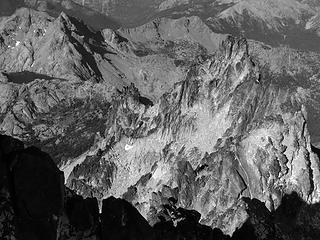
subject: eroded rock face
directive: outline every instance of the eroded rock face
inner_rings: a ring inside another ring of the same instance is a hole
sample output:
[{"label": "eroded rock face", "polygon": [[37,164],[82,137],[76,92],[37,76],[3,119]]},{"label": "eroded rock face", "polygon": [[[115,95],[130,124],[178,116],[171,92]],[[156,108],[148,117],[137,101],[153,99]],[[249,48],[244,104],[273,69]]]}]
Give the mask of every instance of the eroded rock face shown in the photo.
[{"label": "eroded rock face", "polygon": [[[176,84],[172,91],[166,94],[152,106],[145,105],[133,94],[125,93],[118,108],[114,123],[108,131],[106,145],[95,158],[87,158],[82,164],[86,164],[93,159],[100,159],[96,169],[106,169],[99,174],[86,175],[84,168],[81,175],[81,164],[69,176],[68,182],[77,189],[76,179],[85,180],[87,187],[83,194],[103,189],[104,195],[124,196],[132,202],[146,218],[154,219],[163,204],[171,197],[177,200],[178,206],[194,209],[201,213],[201,222],[214,227],[218,227],[230,234],[245,221],[247,215],[240,197],[256,198],[266,203],[268,209],[275,209],[280,205],[282,194],[297,191],[305,201],[313,202],[318,200],[318,181],[319,167],[318,158],[311,152],[306,124],[305,112],[291,95],[272,83],[249,58],[246,41],[230,38],[222,44],[222,53],[191,67],[185,80]],[[107,185],[100,181],[107,178]]]},{"label": "eroded rock face", "polygon": [[[1,132],[7,134],[18,137],[26,142],[44,147],[59,163],[62,158],[67,159],[71,156],[63,156],[65,152],[63,144],[76,149],[70,153],[72,158],[76,157],[87,150],[92,146],[97,132],[104,133],[103,123],[108,121],[107,114],[111,99],[113,94],[118,95],[116,90],[128,86],[133,82],[140,88],[141,94],[155,101],[177,81],[182,80],[188,67],[196,58],[196,54],[192,54],[186,64],[181,66],[177,64],[181,43],[171,43],[170,57],[160,52],[164,49],[157,49],[155,55],[151,52],[139,56],[139,46],[135,46],[132,42],[110,30],[102,33],[93,33],[80,22],[63,14],[59,18],[54,19],[43,13],[21,9],[13,16],[3,20],[3,33],[4,37],[1,66],[4,70],[1,76]],[[82,142],[81,146],[75,147],[79,144],[73,140],[77,138],[61,139],[64,135],[68,138],[82,128],[83,124],[88,130],[87,143]],[[28,49],[32,52],[25,58],[23,58],[27,41],[31,44]],[[89,122],[99,121],[89,130]],[[52,147],[56,144],[60,145],[53,154]],[[70,119],[61,118],[61,114],[66,116],[70,114]],[[184,52],[191,48],[195,45],[185,47]],[[53,115],[49,118],[45,117],[49,112]],[[80,118],[79,125],[73,123]],[[80,114],[71,117],[76,111]],[[41,30],[41,34],[36,32]],[[51,119],[49,123],[46,119]],[[40,139],[41,144],[37,144]]]},{"label": "eroded rock face", "polygon": [[[193,238],[200,234],[201,226],[198,222],[200,217],[198,212],[181,209],[172,209],[176,214],[176,220],[180,222],[175,230],[174,226],[169,227],[165,222],[153,229],[138,211],[126,200],[111,197],[103,201],[101,214],[99,214],[97,198],[83,198],[64,186],[62,176],[48,155],[34,147],[24,148],[23,143],[8,136],[0,135],[0,162],[1,166],[0,183],[1,196],[0,201],[0,224],[1,228],[0,235],[1,239],[58,239],[62,240],[73,239],[85,239],[89,240],[100,239],[164,239],[160,236],[173,229],[172,235],[167,239],[174,239],[181,237]],[[208,230],[201,233],[206,240],[213,234]],[[193,229],[191,232],[186,229],[187,225]]]},{"label": "eroded rock face", "polygon": [[[53,181],[42,181],[49,177],[58,181],[61,174],[55,167],[48,155],[35,148],[24,148],[23,143],[10,137],[1,135],[0,140],[1,172],[0,224],[1,228],[0,235],[2,239],[79,239],[93,240],[97,239],[122,240],[145,239],[151,240],[164,239],[204,239],[235,240],[248,239],[256,240],[317,239],[320,233],[318,204],[308,204],[295,193],[283,195],[280,206],[275,210],[269,211],[263,202],[245,197],[241,198],[242,204],[247,214],[248,218],[241,228],[237,229],[231,237],[225,235],[219,230],[200,224],[201,214],[195,210],[178,207],[179,203],[174,192],[167,187],[162,188],[161,199],[156,197],[159,203],[158,208],[153,208],[154,217],[147,220],[154,223],[152,227],[133,205],[129,203],[134,195],[128,193],[123,197],[128,200],[112,197],[103,200],[101,214],[99,214],[97,198],[83,198],[61,184]],[[30,168],[39,170],[23,182],[17,180],[29,173]],[[146,176],[140,182],[144,182],[150,177]],[[41,158],[42,162],[37,161]],[[20,171],[23,167],[24,172]]]},{"label": "eroded rock face", "polygon": [[[21,8],[12,17],[4,18],[1,22],[1,48],[1,64],[0,68],[9,72],[9,78],[13,82],[29,82],[37,78],[44,79],[60,78],[75,79],[89,79],[92,77],[97,79],[101,78],[94,62],[90,56],[92,53],[86,45],[84,40],[77,33],[77,28],[71,18],[67,17],[65,14],[61,14],[56,20],[47,14],[24,8]],[[82,29],[89,33],[89,29]]]},{"label": "eroded rock face", "polygon": [[[78,21],[62,13],[56,20],[43,13],[38,16],[35,11],[22,10],[15,15],[3,20],[1,53],[3,73],[1,79],[1,132],[24,139],[26,144],[40,147],[51,155],[64,173],[66,185],[83,197],[96,197],[101,204],[103,199],[111,196],[127,199],[151,225],[156,226],[170,224],[169,236],[176,231],[171,225],[183,225],[182,229],[188,229],[180,215],[187,215],[198,227],[198,221],[212,228],[218,228],[230,235],[249,218],[246,202],[242,198],[256,199],[266,204],[268,211],[279,207],[283,195],[295,191],[306,203],[313,203],[319,200],[319,160],[312,151],[306,122],[307,114],[296,88],[282,84],[274,79],[268,68],[260,68],[249,54],[247,40],[215,34],[196,17],[175,20],[161,19],[136,29],[107,30],[95,33]],[[62,236],[70,237],[74,234],[89,236],[95,228],[95,215],[90,210],[91,203],[71,193],[70,210],[61,218]],[[18,60],[24,53],[19,43],[14,49],[10,44],[16,33],[23,34],[23,38],[31,40],[32,52],[25,60]],[[41,155],[32,156],[32,149],[23,158],[38,162]],[[57,209],[49,208],[38,214],[47,216]],[[38,34],[33,31],[39,26],[46,33]],[[21,165],[19,174],[29,166]],[[26,83],[23,77],[31,77]]]}]

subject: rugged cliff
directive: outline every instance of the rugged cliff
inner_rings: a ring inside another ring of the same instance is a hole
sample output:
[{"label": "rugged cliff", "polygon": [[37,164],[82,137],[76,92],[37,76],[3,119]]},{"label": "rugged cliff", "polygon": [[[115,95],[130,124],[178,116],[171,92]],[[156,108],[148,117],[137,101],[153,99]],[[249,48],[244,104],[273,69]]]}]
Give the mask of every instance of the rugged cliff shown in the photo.
[{"label": "rugged cliff", "polygon": [[8,136],[0,135],[0,164],[1,168],[0,177],[0,235],[2,239],[22,239],[27,240],[56,239],[63,240],[80,239],[93,240],[97,239],[110,240],[146,239],[150,240],[177,239],[236,240],[247,239],[258,240],[317,239],[320,233],[319,222],[319,209],[318,204],[308,205],[295,193],[284,196],[278,209],[270,212],[263,203],[256,199],[242,198],[243,203],[247,213],[248,219],[241,228],[237,229],[231,238],[225,235],[217,228],[213,229],[197,222],[201,219],[201,214],[194,210],[190,210],[175,206],[178,202],[171,196],[162,207],[162,212],[158,215],[159,221],[151,227],[146,220],[130,203],[122,199],[111,197],[103,200],[101,212],[99,213],[97,198],[83,198],[64,186],[62,173],[57,169],[49,155],[34,147],[25,148],[23,143]]},{"label": "rugged cliff", "polygon": [[[78,166],[66,177],[68,186],[90,196],[92,190],[104,196],[112,195],[124,197],[134,203],[143,215],[152,221],[168,198],[175,198],[178,206],[195,209],[201,213],[203,223],[221,228],[230,235],[247,217],[241,206],[241,197],[257,198],[266,203],[270,210],[279,206],[283,193],[298,192],[305,201],[318,201],[318,187],[319,166],[318,159],[310,148],[309,136],[306,126],[305,112],[289,90],[283,89],[272,82],[264,72],[260,72],[248,55],[246,41],[229,38],[222,44],[222,52],[192,66],[184,81],[176,83],[173,90],[163,95],[159,101],[152,106],[139,100],[139,96],[134,88],[125,90],[116,108],[114,122],[106,132],[105,146],[92,156],[77,160]],[[61,168],[70,170],[68,164]],[[92,169],[88,174],[88,165]]]},{"label": "rugged cliff", "polygon": [[[135,210],[129,210],[130,202],[153,227],[169,224],[173,229],[181,227],[181,219],[190,220],[197,229],[207,229],[208,236],[212,236],[211,228],[218,228],[230,235],[249,222],[258,229],[260,225],[251,223],[271,216],[279,207],[284,195],[295,192],[303,204],[313,204],[319,201],[319,160],[312,150],[307,126],[309,99],[304,98],[301,93],[311,85],[290,81],[281,73],[295,70],[291,77],[308,68],[308,79],[316,82],[315,69],[318,56],[310,54],[299,70],[294,63],[283,64],[284,70],[278,66],[286,57],[285,53],[278,58],[270,57],[275,50],[263,44],[212,32],[208,26],[197,17],[175,19],[159,19],[137,28],[94,32],[76,19],[62,14],[56,19],[44,13],[22,9],[12,16],[3,19],[0,23],[0,65],[2,69],[0,95],[0,132],[22,139],[27,146],[35,145],[50,154],[64,175],[66,185],[82,197],[97,197],[101,210],[112,211],[113,203],[141,220],[141,232],[149,232],[151,228]],[[78,210],[70,210],[66,212],[71,225],[78,226],[82,234],[91,234],[96,225],[85,221],[79,223]],[[110,234],[102,227],[112,223],[106,211],[99,219],[104,235]],[[71,193],[76,209],[87,208],[82,198]],[[64,211],[62,207],[57,207],[60,211],[53,209],[46,210],[46,218]],[[272,233],[276,223],[271,219],[270,224],[267,231]],[[102,201],[111,196],[127,200],[114,200]],[[263,216],[259,216],[259,209],[264,209]],[[293,57],[299,53],[289,50]],[[39,153],[40,158],[49,159]],[[88,219],[95,219],[92,213]],[[106,201],[108,207],[102,207]]]}]

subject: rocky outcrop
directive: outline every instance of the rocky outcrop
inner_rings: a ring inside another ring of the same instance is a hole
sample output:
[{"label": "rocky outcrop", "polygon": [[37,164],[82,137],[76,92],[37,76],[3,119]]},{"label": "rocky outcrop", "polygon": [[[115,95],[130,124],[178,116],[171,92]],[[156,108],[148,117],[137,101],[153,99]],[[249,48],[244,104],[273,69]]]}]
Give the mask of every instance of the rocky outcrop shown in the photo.
[{"label": "rocky outcrop", "polygon": [[[69,189],[64,187],[61,173],[48,155],[33,147],[24,148],[23,143],[8,136],[0,135],[0,162],[1,166],[0,183],[1,196],[0,201],[0,224],[1,228],[0,235],[1,239],[57,239],[61,240],[74,239],[85,239],[89,240],[100,239],[164,239],[160,236],[173,229],[174,230],[168,239],[175,239],[182,236],[189,238],[196,237],[195,232],[187,230],[178,224],[177,230],[167,224],[158,225],[154,230],[148,223],[130,203],[124,200],[111,197],[103,201],[101,216],[99,212],[97,198],[88,198],[84,199],[73,192]],[[201,228],[197,223],[199,216],[191,211],[176,208],[177,217],[191,228],[198,229],[198,235]],[[201,233],[206,240],[210,235],[207,228],[207,233]]]},{"label": "rocky outcrop", "polygon": [[[64,202],[69,206],[67,212],[59,211],[59,233],[66,238],[78,235],[88,239],[100,226],[103,234],[110,234],[97,221],[97,205],[108,210],[103,221],[110,224],[109,211],[118,219],[125,216],[109,209],[108,205],[117,207],[140,220],[138,228],[130,216],[127,227],[119,220],[115,229],[124,229],[124,238],[132,233],[136,236],[150,228],[142,217],[161,233],[174,236],[188,230],[197,235],[202,231],[212,234],[211,229],[217,228],[230,235],[250,219],[247,204],[243,197],[264,202],[269,212],[279,208],[283,195],[296,191],[303,201],[311,204],[319,200],[319,159],[311,149],[309,133],[307,127],[307,115],[296,87],[279,83],[269,68],[263,68],[251,57],[247,40],[215,34],[197,17],[184,18],[176,20],[161,19],[135,29],[106,30],[97,33],[93,32],[80,22],[63,13],[56,20],[45,14],[23,9],[14,16],[5,19],[2,27],[3,70],[1,85],[1,132],[24,139],[26,145],[35,145],[49,153],[64,173],[66,185],[74,191]],[[33,54],[25,61],[19,61],[19,57],[23,52],[19,43],[16,50],[8,48],[10,39],[20,32],[19,28],[23,29],[24,39],[30,38]],[[49,158],[30,148],[23,156],[35,162]],[[51,214],[57,215],[55,208],[50,207],[39,214],[47,217]],[[102,200],[112,196],[125,199],[138,210],[130,210],[131,206],[121,200]],[[36,25],[47,31],[40,35],[33,32]],[[96,197],[99,203],[81,198],[91,198]],[[266,225],[268,231],[274,227]],[[28,59],[33,59],[31,66]]]},{"label": "rocky outcrop", "polygon": [[55,166],[48,155],[33,147],[24,149],[23,143],[10,137],[1,135],[0,140],[0,185],[1,194],[0,203],[0,224],[1,228],[0,235],[1,239],[57,239],[61,240],[82,239],[90,240],[101,239],[115,240],[152,239],[201,239],[238,240],[243,239],[258,240],[317,239],[320,233],[318,204],[308,204],[304,201],[294,192],[289,195],[284,195],[277,210],[269,211],[263,202],[256,199],[242,198],[243,206],[248,216],[247,220],[242,227],[236,230],[232,237],[226,236],[218,229],[213,229],[207,226],[200,224],[201,214],[194,210],[178,207],[178,200],[174,197],[165,197],[172,195],[168,188],[162,191],[162,203],[160,210],[156,215],[154,226],[150,226],[137,209],[128,202],[132,200],[128,194],[124,197],[128,200],[111,197],[103,200],[100,215],[96,198],[83,198],[67,188],[62,184],[61,174]]},{"label": "rocky outcrop", "polygon": [[[28,82],[28,79],[19,79],[18,73],[30,72],[35,73],[32,80],[39,78],[51,78],[72,79],[88,79],[92,78],[98,80],[101,76],[93,59],[91,51],[85,41],[81,36],[77,34],[77,20],[76,22],[62,13],[56,20],[44,13],[40,13],[26,8],[21,8],[12,16],[2,20],[0,52],[1,52],[1,63],[0,68],[6,70],[13,82],[17,81]],[[90,31],[83,27],[82,31],[90,35]]]},{"label": "rocky outcrop", "polygon": [[[123,96],[111,128],[106,130],[106,147],[101,149],[98,159],[100,159],[96,169],[106,169],[100,174],[87,176],[80,173],[81,164],[69,174],[68,182],[73,184],[78,180],[85,181],[88,188],[81,194],[88,194],[104,188],[104,196],[112,195],[125,197],[133,203],[145,217],[151,220],[161,212],[161,206],[170,198],[175,198],[179,207],[196,209],[201,215],[201,222],[221,229],[230,234],[245,221],[247,215],[240,197],[256,198],[264,202],[271,211],[279,206],[283,194],[295,191],[307,202],[318,201],[319,177],[319,166],[318,159],[310,149],[309,136],[306,128],[305,109],[296,106],[296,101],[289,92],[278,87],[251,61],[247,51],[247,41],[230,38],[222,44],[222,54],[207,59],[191,68],[185,80],[176,84],[173,90],[162,97],[159,102],[151,106],[141,103],[138,97],[128,90]],[[107,184],[98,181],[107,176]]]},{"label": "rocky outcrop", "polygon": [[[75,158],[85,152],[92,146],[97,132],[104,133],[103,123],[107,121],[106,113],[113,94],[118,95],[116,88],[120,89],[132,82],[139,88],[142,95],[149,97],[152,101],[156,100],[177,81],[182,80],[188,67],[197,57],[197,53],[193,51],[186,55],[195,46],[202,51],[198,43],[186,45],[179,41],[170,43],[171,49],[157,48],[157,55],[152,54],[153,50],[146,47],[143,51],[136,45],[112,30],[105,30],[101,35],[90,31],[81,23],[63,14],[55,20],[43,13],[39,14],[33,10],[29,13],[26,9],[22,9],[13,17],[6,19],[3,32],[7,32],[8,25],[14,26],[8,39],[18,35],[23,31],[25,42],[30,38],[32,55],[19,61],[24,49],[20,45],[25,44],[14,38],[16,47],[7,47],[9,43],[4,42],[2,56],[4,60],[1,66],[4,70],[1,79],[1,122],[0,126],[2,133],[18,137],[28,143],[43,147],[59,162],[62,159]],[[81,124],[85,124],[88,131],[86,137],[88,141],[77,142],[76,131],[80,134]],[[80,113],[67,121],[61,118],[61,113],[73,115],[76,108]],[[90,121],[99,121],[91,129],[87,128]],[[45,34],[36,34],[34,29],[41,29]],[[66,155],[65,147],[75,149]],[[28,24],[29,16],[31,20],[29,27],[20,27]],[[58,39],[64,39],[60,47]],[[46,114],[51,114],[51,118],[44,118]],[[79,120],[79,125],[73,124]],[[169,52],[163,55],[164,50]],[[82,114],[88,117],[83,118]],[[93,56],[88,58],[88,54]],[[70,53],[69,48],[73,49]]]}]

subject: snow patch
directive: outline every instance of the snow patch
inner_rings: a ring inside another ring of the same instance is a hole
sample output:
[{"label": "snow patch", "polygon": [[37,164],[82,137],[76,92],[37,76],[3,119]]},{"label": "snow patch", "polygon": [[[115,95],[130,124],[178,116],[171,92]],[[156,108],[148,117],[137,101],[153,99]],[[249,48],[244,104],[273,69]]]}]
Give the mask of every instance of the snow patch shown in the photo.
[{"label": "snow patch", "polygon": [[133,145],[130,145],[126,144],[125,147],[126,152],[127,151],[132,149],[133,147]]}]

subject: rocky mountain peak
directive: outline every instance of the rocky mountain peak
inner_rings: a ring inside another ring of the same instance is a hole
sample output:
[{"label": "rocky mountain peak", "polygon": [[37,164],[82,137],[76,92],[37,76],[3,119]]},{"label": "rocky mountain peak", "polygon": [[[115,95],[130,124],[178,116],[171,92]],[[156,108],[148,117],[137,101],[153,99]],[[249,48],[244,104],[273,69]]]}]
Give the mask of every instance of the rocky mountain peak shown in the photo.
[{"label": "rocky mountain peak", "polygon": [[[115,114],[116,121],[107,130],[107,146],[91,156],[77,160],[78,166],[70,170],[74,163],[64,165],[61,169],[68,169],[67,185],[85,195],[94,194],[98,197],[111,195],[124,196],[135,205],[143,216],[153,222],[161,211],[161,205],[171,197],[177,199],[177,206],[196,209],[201,215],[201,222],[221,229],[230,234],[245,221],[247,215],[241,200],[243,196],[259,199],[265,203],[270,210],[275,209],[280,205],[282,193],[297,191],[305,201],[314,202],[318,199],[316,188],[319,184],[317,178],[319,171],[319,159],[311,152],[304,114],[301,108],[292,107],[293,98],[282,89],[272,84],[268,78],[249,57],[246,40],[229,37],[221,45],[221,51],[198,62],[191,66],[184,80],[175,84],[171,91],[166,93],[152,106],[145,108],[141,102],[130,103],[132,98],[127,95]],[[86,166],[90,166],[95,173],[94,181],[91,174],[85,173]],[[216,217],[210,217],[214,212]]]},{"label": "rocky mountain peak", "polygon": [[[12,16],[3,18],[0,23],[1,68],[0,85],[0,132],[18,138],[27,146],[12,143],[5,137],[0,139],[1,146],[0,157],[5,156],[12,164],[15,182],[19,183],[16,190],[20,198],[16,200],[5,199],[11,213],[11,203],[18,203],[25,215],[28,211],[38,220],[36,224],[58,232],[61,239],[69,239],[73,233],[82,238],[116,236],[122,231],[121,239],[128,239],[130,235],[148,239],[156,233],[169,234],[173,238],[177,236],[198,236],[202,231],[207,236],[241,235],[240,229],[263,239],[267,239],[259,230],[260,226],[273,236],[275,228],[282,229],[272,216],[282,211],[283,196],[290,195],[296,201],[300,214],[319,201],[320,174],[319,159],[311,145],[307,125],[309,110],[303,104],[308,103],[300,93],[308,94],[307,88],[297,80],[300,75],[292,73],[289,80],[285,74],[295,67],[290,60],[299,54],[290,49],[274,49],[268,45],[224,34],[215,33],[201,17],[159,18],[136,28],[107,29],[95,32],[79,20],[62,12],[56,19],[45,13],[22,8]],[[38,211],[33,207],[40,201],[48,201],[41,193],[31,196],[38,178],[45,183],[38,188],[53,198],[52,205],[44,206]],[[283,72],[277,72],[279,59],[275,60],[269,56],[278,50],[282,55]],[[316,79],[315,65],[309,68],[307,85]],[[49,175],[54,179],[53,193],[47,188]],[[22,182],[33,169],[37,172],[30,181]],[[303,64],[311,59],[314,64],[318,56],[311,53]],[[60,170],[63,171],[65,188]],[[287,58],[290,66],[284,66]],[[42,150],[29,147],[35,145]],[[10,146],[20,148],[13,151]],[[99,217],[98,205],[102,211]],[[44,223],[41,217],[49,220]]]},{"label": "rocky mountain peak", "polygon": [[[86,34],[89,38],[94,34],[77,20],[73,20],[64,13],[63,13],[55,20],[44,13],[40,13],[29,9],[22,9],[16,12],[15,16],[2,20],[6,27],[2,30],[3,42],[2,53],[10,56],[3,59],[1,69],[5,70],[15,78],[19,78],[19,74],[23,72],[33,72],[35,78],[38,73],[40,78],[50,78],[75,79],[83,80],[93,78],[97,79],[101,78],[100,74],[93,59],[88,57],[92,54],[89,46],[88,39],[82,39]],[[12,25],[11,29],[7,28]],[[51,63],[45,65],[43,63]]]}]

